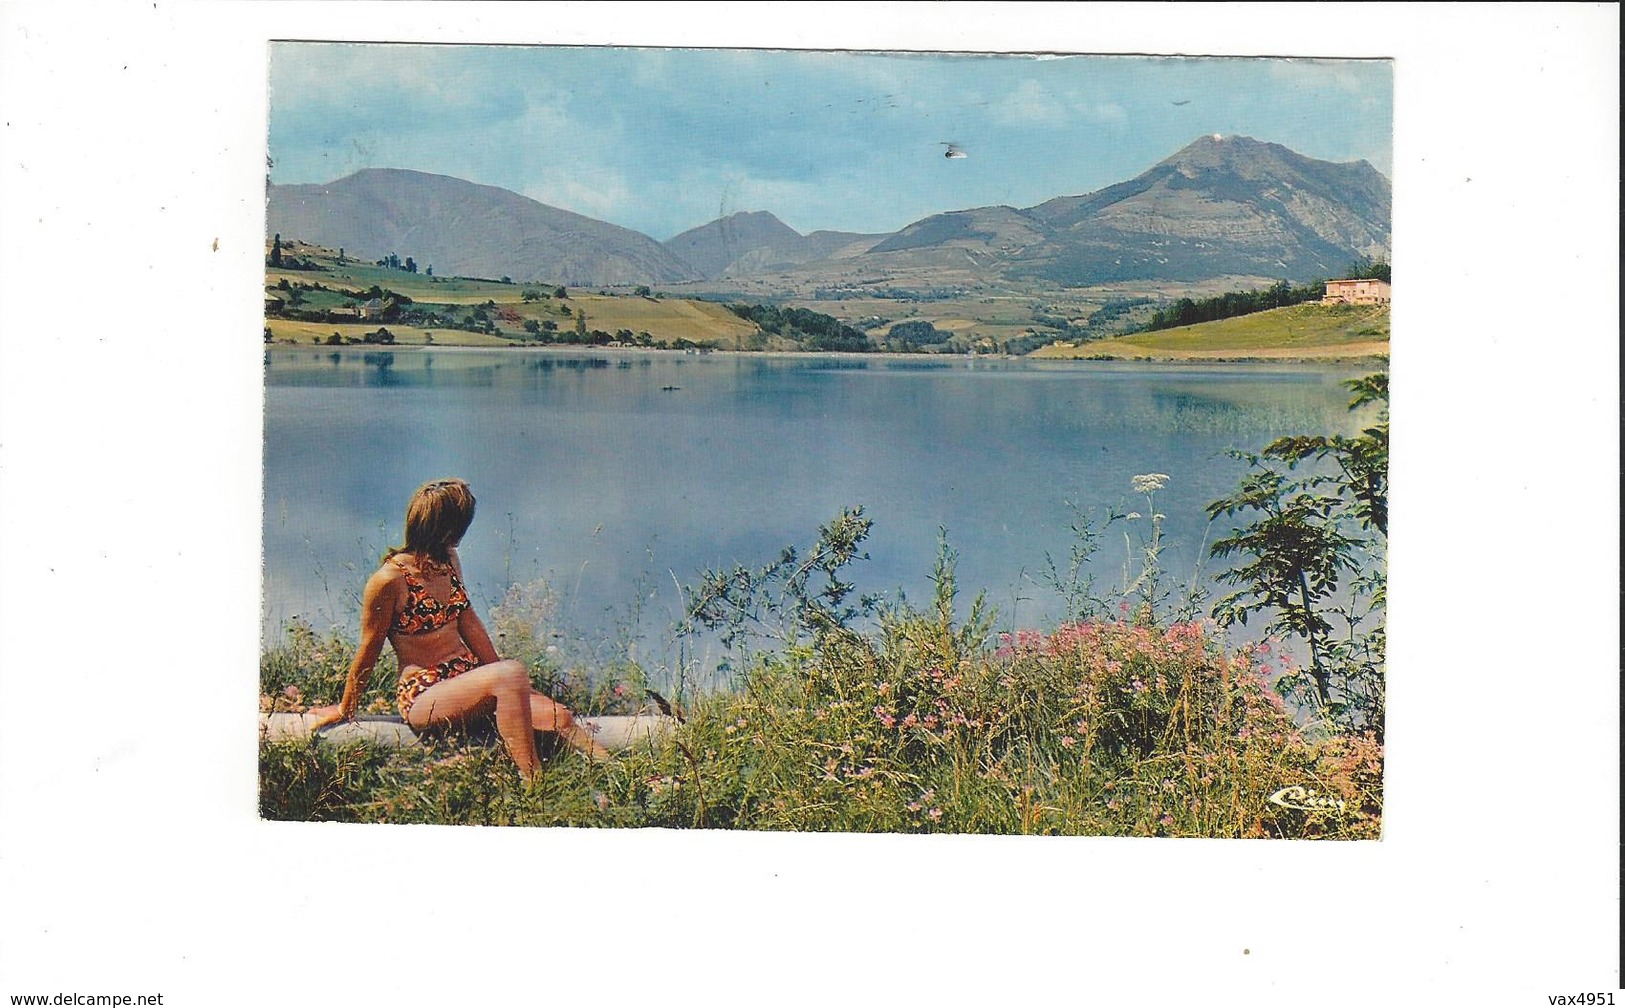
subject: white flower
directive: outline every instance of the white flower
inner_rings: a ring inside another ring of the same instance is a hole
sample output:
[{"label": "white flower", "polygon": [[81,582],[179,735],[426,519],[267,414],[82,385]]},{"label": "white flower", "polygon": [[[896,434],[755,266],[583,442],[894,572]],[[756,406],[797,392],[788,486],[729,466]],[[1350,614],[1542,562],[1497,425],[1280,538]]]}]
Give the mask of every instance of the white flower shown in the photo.
[{"label": "white flower", "polygon": [[1163,488],[1169,478],[1168,474],[1153,473],[1132,476],[1132,483],[1135,490],[1141,493],[1153,493]]}]

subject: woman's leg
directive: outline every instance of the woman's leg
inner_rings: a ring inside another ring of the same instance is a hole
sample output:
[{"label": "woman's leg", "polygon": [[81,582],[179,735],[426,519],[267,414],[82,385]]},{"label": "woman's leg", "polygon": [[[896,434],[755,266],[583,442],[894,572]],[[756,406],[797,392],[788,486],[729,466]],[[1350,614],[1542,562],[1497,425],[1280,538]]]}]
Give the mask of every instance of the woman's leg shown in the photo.
[{"label": "woman's leg", "polygon": [[459,724],[473,717],[495,712],[498,732],[523,776],[530,779],[539,767],[533,724],[532,688],[525,667],[520,662],[508,660],[478,667],[437,683],[417,696],[408,712],[407,719],[412,728],[420,731],[434,725]]},{"label": "woman's leg", "polygon": [[591,733],[576,722],[573,715],[567,708],[541,693],[533,690],[530,695],[532,725],[536,731],[555,732],[570,745],[597,761],[607,759],[610,755],[608,750],[593,740]]}]

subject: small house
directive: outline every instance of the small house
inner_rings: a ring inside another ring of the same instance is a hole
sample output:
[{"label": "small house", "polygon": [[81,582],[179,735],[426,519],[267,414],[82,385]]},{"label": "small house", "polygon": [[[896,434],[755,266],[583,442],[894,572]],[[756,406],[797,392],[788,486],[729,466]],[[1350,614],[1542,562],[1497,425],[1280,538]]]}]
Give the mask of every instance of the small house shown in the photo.
[{"label": "small house", "polygon": [[1321,304],[1388,304],[1391,300],[1391,282],[1378,279],[1340,279],[1326,281],[1326,289]]}]

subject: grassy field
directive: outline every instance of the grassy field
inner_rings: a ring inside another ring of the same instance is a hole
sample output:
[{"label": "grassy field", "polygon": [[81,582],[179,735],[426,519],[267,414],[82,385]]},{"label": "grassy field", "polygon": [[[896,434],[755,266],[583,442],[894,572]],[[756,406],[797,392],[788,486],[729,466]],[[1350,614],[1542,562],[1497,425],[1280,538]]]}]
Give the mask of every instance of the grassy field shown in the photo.
[{"label": "grassy field", "polygon": [[[785,340],[756,338],[756,326],[732,314],[722,303],[674,296],[644,296],[625,289],[573,289],[556,299],[553,283],[429,276],[338,257],[337,251],[290,240],[284,247],[284,257],[321,265],[322,270],[266,269],[266,296],[286,300],[297,291],[303,309],[331,311],[355,304],[354,294],[379,287],[450,318],[461,318],[484,305],[493,305],[494,334],[442,326],[413,325],[402,322],[313,322],[268,316],[271,341],[303,345],[326,341],[335,331],[346,341],[387,326],[397,345],[508,346],[541,340],[524,330],[526,322],[552,323],[560,334],[574,330],[577,311],[584,314],[586,328],[671,345],[683,341],[724,350],[796,348]],[[1199,359],[1344,359],[1382,356],[1388,353],[1389,313],[1386,307],[1307,304],[1171,330],[1045,346],[1031,355],[1038,358]],[[787,304],[829,314],[881,336],[895,323],[921,319],[954,336],[956,346],[1002,352],[1008,344],[1083,325],[1112,298],[1145,297],[1155,292],[1136,288],[1039,296],[1012,292],[915,301],[871,297],[842,300],[791,299]],[[1148,303],[1115,320],[1107,331],[1142,322],[1152,309]]]},{"label": "grassy field", "polygon": [[[321,344],[333,333],[337,333],[343,338],[360,340],[365,334],[374,332],[381,327],[379,322],[353,323],[333,323],[307,322],[272,318],[265,321],[274,342],[307,345]],[[430,345],[432,336],[432,345],[480,347],[511,346],[516,339],[465,331],[438,329],[426,329],[395,324],[383,325],[395,336],[395,346]]]},{"label": "grassy field", "polygon": [[[576,313],[583,312],[587,329],[615,333],[623,330],[672,344],[682,340],[723,349],[739,349],[756,331],[755,325],[736,317],[721,303],[641,296],[630,292],[569,290],[565,299],[552,296],[556,285],[483,279],[435,277],[339,258],[336,251],[290,240],[283,248],[288,259],[314,262],[323,268],[319,271],[267,267],[265,278],[266,296],[287,299],[288,292],[278,288],[283,282],[300,291],[304,309],[331,310],[354,304],[356,299],[341,292],[366,292],[374,286],[411,299],[416,307],[440,309],[442,314],[461,316],[480,305],[496,304],[496,335],[452,328],[369,321],[353,323],[309,322],[271,316],[265,321],[273,342],[304,344],[324,341],[335,331],[344,339],[358,338],[384,325],[395,337],[396,346],[429,344],[445,346],[508,346],[536,338],[523,330],[524,321],[554,322],[561,333],[574,330]],[[326,291],[306,287],[320,283]]]},{"label": "grassy field", "polygon": [[1260,359],[1336,359],[1385,356],[1389,349],[1390,310],[1385,306],[1365,306],[1304,304],[1196,325],[1132,335],[1071,346],[1053,345],[1034,352],[1033,357],[1055,359],[1108,357],[1126,359],[1146,358],[1184,360],[1253,358]]}]

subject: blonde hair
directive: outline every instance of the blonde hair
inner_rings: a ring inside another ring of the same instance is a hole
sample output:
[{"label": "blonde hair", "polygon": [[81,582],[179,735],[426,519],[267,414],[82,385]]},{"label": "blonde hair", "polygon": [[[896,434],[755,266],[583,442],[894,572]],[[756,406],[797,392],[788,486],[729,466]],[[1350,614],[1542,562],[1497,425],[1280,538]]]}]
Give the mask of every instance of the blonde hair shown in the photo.
[{"label": "blonde hair", "polygon": [[449,550],[462,539],[474,517],[476,501],[467,482],[460,479],[450,478],[427,482],[414,493],[408,504],[404,524],[404,545],[390,549],[385,555],[386,560],[399,553],[414,553],[442,563],[449,561]]}]

